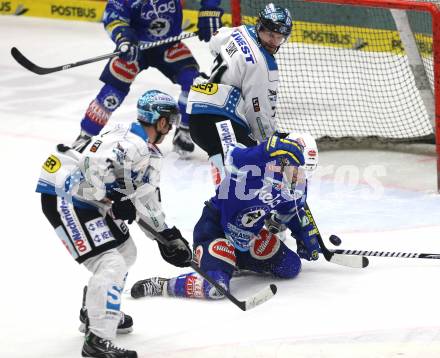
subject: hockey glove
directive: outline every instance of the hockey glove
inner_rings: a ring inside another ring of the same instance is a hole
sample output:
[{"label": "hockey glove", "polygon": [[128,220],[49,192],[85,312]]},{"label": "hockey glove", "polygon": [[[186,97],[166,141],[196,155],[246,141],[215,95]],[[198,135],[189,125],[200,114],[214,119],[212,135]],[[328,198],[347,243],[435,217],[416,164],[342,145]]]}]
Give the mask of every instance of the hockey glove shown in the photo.
[{"label": "hockey glove", "polygon": [[276,135],[272,135],[266,143],[265,148],[266,159],[275,159],[284,158],[288,161],[290,165],[296,166],[300,166],[305,164],[303,153],[303,148],[296,141],[285,138],[283,139]]},{"label": "hockey glove", "polygon": [[270,233],[274,234],[278,234],[278,233],[286,230],[286,225],[285,225],[278,221],[278,220],[275,213],[271,213],[265,220],[265,226]]},{"label": "hockey glove", "polygon": [[222,26],[221,18],[223,14],[223,10],[217,6],[220,1],[212,0],[203,0],[201,3],[201,7],[198,14],[198,21],[197,25],[198,31],[198,36],[201,41],[208,42],[213,34]]},{"label": "hockey glove", "polygon": [[121,52],[119,56],[122,59],[127,62],[133,62],[137,60],[139,51],[138,44],[138,40],[136,35],[134,31],[130,28],[126,28],[118,34],[116,38],[117,51]]},{"label": "hockey glove", "polygon": [[114,215],[115,219],[127,220],[129,225],[136,219],[137,212],[136,214],[136,209],[131,199],[125,196],[121,192],[113,191],[108,197],[113,200],[112,208],[111,208]]},{"label": "hockey glove", "polygon": [[192,252],[186,239],[183,238],[179,230],[174,226],[170,229],[166,229],[159,233],[163,236],[162,237],[171,245],[168,246],[159,242],[158,243],[159,248],[162,258],[169,263],[175,266],[180,267],[186,267],[190,266],[191,261],[192,257]]},{"label": "hockey glove", "polygon": [[314,225],[309,223],[304,226],[296,238],[297,246],[297,252],[300,257],[309,261],[318,260],[321,249],[318,242],[317,236],[318,232]]}]

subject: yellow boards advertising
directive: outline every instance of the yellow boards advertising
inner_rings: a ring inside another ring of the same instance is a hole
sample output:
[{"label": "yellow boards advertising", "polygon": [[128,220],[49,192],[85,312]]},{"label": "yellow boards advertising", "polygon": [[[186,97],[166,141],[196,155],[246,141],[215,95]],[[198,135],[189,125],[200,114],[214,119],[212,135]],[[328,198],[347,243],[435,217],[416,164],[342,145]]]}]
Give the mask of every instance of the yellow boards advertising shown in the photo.
[{"label": "yellow boards advertising", "polygon": [[[61,19],[100,22],[106,5],[107,1],[79,0],[0,0],[0,14],[5,15],[28,16]],[[197,24],[198,11],[194,10],[184,10],[182,27],[184,31],[192,32],[197,30],[196,24]],[[230,26],[231,22],[231,14],[224,14],[222,18],[224,26]]]},{"label": "yellow boards advertising", "polygon": [[0,0],[0,14],[5,15],[28,16],[48,18],[58,19],[73,20],[88,21],[97,22],[101,21],[106,2],[105,1],[59,0]]}]

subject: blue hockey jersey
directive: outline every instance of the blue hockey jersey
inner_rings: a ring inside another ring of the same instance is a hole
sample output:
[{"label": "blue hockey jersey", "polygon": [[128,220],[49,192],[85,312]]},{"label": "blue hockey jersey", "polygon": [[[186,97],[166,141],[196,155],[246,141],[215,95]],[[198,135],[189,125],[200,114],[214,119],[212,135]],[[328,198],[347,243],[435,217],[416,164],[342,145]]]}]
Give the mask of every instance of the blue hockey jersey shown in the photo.
[{"label": "blue hockey jersey", "polygon": [[[124,27],[129,27],[135,31],[139,41],[144,42],[152,42],[179,35],[182,31],[182,22],[183,16],[181,0],[109,0],[104,12],[103,21],[106,30],[114,42],[116,37]],[[215,6],[220,4],[222,0],[210,0],[210,4]]]},{"label": "blue hockey jersey", "polygon": [[220,212],[221,224],[226,236],[239,251],[247,251],[251,239],[259,233],[263,226],[265,219],[270,213],[275,211],[278,220],[286,225],[294,234],[302,230],[302,222],[304,215],[303,209],[306,200],[307,192],[307,182],[297,187],[293,193],[283,184],[282,174],[272,171],[271,167],[274,163],[274,159],[265,160],[264,146],[266,142],[254,147],[246,148],[232,147],[225,159],[226,176],[216,191],[216,195],[211,200],[211,205]]}]

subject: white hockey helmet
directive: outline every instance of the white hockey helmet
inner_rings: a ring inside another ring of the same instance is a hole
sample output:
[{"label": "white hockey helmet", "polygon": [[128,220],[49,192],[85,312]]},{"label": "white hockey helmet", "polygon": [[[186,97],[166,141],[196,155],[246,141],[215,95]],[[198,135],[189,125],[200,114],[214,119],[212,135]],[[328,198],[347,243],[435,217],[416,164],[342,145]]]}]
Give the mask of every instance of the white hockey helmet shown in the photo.
[{"label": "white hockey helmet", "polygon": [[317,144],[315,139],[308,133],[291,132],[287,137],[289,139],[294,140],[300,144],[303,148],[303,152],[305,163],[302,167],[304,168],[307,179],[310,179],[313,175],[317,168],[319,159],[318,150]]}]

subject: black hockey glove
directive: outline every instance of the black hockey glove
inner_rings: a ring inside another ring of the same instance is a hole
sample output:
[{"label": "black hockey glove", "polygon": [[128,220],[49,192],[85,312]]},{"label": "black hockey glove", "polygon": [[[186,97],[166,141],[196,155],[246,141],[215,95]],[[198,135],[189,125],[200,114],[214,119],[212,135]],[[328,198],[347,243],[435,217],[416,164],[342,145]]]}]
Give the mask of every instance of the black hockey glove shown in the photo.
[{"label": "black hockey glove", "polygon": [[113,200],[112,209],[115,218],[122,220],[127,220],[130,225],[136,218],[137,212],[136,214],[136,209],[131,199],[130,199],[123,194],[114,190],[109,197]]},{"label": "black hockey glove", "polygon": [[198,16],[198,22],[197,24],[199,41],[209,42],[212,36],[222,25],[221,18],[223,14],[223,10],[215,5],[216,1],[208,0],[202,0],[202,6],[199,11]]},{"label": "black hockey glove", "polygon": [[133,62],[137,60],[139,52],[137,35],[135,33],[131,28],[126,28],[125,30],[120,32],[116,37],[117,50],[122,53],[118,56],[122,59],[127,62]]},{"label": "black hockey glove", "polygon": [[159,242],[158,243],[159,248],[161,255],[165,261],[175,266],[180,267],[186,267],[190,266],[191,261],[192,257],[192,252],[190,248],[189,244],[186,239],[183,238],[179,230],[174,226],[170,229],[166,229],[161,232],[160,233],[165,240],[171,244],[168,246]]}]

